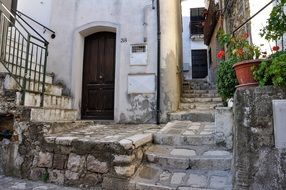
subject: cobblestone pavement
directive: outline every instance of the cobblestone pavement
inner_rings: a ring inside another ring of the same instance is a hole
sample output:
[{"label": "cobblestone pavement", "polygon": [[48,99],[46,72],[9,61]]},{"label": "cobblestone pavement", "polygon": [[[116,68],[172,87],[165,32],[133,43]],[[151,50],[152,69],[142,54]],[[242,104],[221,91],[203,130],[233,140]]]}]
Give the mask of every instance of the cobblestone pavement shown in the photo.
[{"label": "cobblestone pavement", "polygon": [[0,190],[80,190],[79,188],[65,187],[47,183],[30,181],[26,180],[16,179],[17,178],[8,177],[0,175]]}]

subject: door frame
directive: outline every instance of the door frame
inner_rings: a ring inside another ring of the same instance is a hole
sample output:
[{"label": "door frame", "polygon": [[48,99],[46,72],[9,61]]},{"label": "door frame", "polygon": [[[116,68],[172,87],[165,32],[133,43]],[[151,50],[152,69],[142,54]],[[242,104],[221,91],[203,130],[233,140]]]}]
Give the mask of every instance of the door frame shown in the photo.
[{"label": "door frame", "polygon": [[71,74],[72,78],[71,85],[71,91],[73,98],[73,108],[77,110],[78,113],[76,118],[80,119],[81,117],[82,90],[83,78],[83,72],[84,50],[84,43],[85,37],[98,32],[112,32],[116,34],[116,41],[115,50],[116,48],[115,57],[115,77],[114,100],[114,121],[117,122],[119,121],[119,115],[118,110],[119,104],[119,91],[120,87],[119,71],[120,66],[119,64],[120,56],[119,58],[120,46],[120,34],[119,25],[114,23],[106,22],[93,22],[82,26],[76,29],[74,33],[74,37],[72,55],[73,55],[72,60]]},{"label": "door frame", "polygon": [[[102,74],[98,69],[99,67],[103,67],[105,72],[103,74],[103,78],[105,78],[106,71],[107,67],[105,67],[105,61],[102,62],[98,60],[97,57],[93,57],[97,60],[96,62],[86,57],[86,51],[91,50],[93,51],[96,50],[98,51],[103,48],[106,50],[105,48],[107,44],[106,39],[113,39],[115,44],[109,47],[115,50],[113,55],[114,56],[112,60],[112,73],[113,73],[112,78],[112,84],[107,82],[101,83],[101,80],[97,78],[92,81],[90,81],[84,77],[90,78],[86,76],[83,76],[83,80],[82,91],[83,95],[82,98],[82,102],[86,102],[86,104],[92,100],[89,98],[89,89],[97,93],[97,94],[101,92],[106,92],[112,89],[113,93],[111,93],[114,100],[115,74],[115,66],[116,44],[116,33],[112,32],[108,32],[104,31],[105,32],[97,32],[90,35],[85,38],[85,43],[87,42],[92,45],[87,46],[85,45],[84,49],[83,70],[83,74],[93,76],[93,74],[97,74],[101,75]],[[113,102],[112,110],[112,114],[110,113],[108,114],[109,110],[101,109],[100,112],[96,112],[99,111],[95,109],[91,111],[89,106],[85,106],[82,104],[81,108],[81,112],[86,112],[85,114],[81,113],[81,120],[88,120],[114,120],[114,104]],[[94,40],[99,41],[104,43],[104,46],[94,49],[93,45],[94,45]],[[106,55],[105,51],[97,55],[105,60],[107,58],[112,55]],[[95,63],[97,68],[91,73],[87,71],[86,67],[89,68]],[[89,109],[93,114],[87,113]],[[100,88],[109,89],[107,90],[100,90]],[[108,104],[108,102],[103,102],[102,107],[105,103]],[[90,84],[95,82],[97,84]],[[86,87],[90,85],[93,87]],[[88,74],[84,72],[86,71],[89,73]],[[91,56],[90,52],[88,55]],[[106,114],[99,113],[103,112]],[[95,100],[100,102],[100,100]],[[103,37],[103,42],[102,40]]]}]

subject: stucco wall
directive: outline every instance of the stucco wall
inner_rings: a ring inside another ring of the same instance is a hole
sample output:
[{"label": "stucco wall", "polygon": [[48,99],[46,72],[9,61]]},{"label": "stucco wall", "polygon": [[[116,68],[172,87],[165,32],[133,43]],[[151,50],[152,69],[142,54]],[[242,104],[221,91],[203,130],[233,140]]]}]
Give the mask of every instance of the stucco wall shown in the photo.
[{"label": "stucco wall", "polygon": [[[56,74],[55,80],[59,83],[65,84],[66,88],[66,93],[72,95],[74,99],[74,108],[80,110],[81,104],[82,78],[82,72],[84,45],[84,38],[93,33],[101,31],[109,31],[116,32],[115,91],[115,122],[144,122],[151,123],[155,122],[156,114],[156,88],[152,93],[146,94],[127,94],[128,74],[151,74],[156,75],[157,67],[157,24],[156,9],[152,7],[152,0],[80,0],[71,0],[67,1],[63,0],[51,0],[37,1],[31,6],[31,0],[22,0],[19,5],[19,9],[40,21],[55,30],[57,36],[54,40],[50,40],[48,63],[48,71]],[[130,66],[130,44],[146,43],[148,51],[148,63],[144,66]],[[143,42],[145,36],[147,41]]]},{"label": "stucco wall", "polygon": [[161,112],[161,122],[167,122],[167,113],[170,112],[175,111],[178,109],[180,97],[180,89],[182,78],[182,54],[181,50],[182,44],[181,36],[182,30],[181,13],[180,2],[176,0],[171,0],[167,1],[163,0],[160,0],[160,4],[161,40],[161,58],[160,56],[161,63],[160,68],[161,66],[161,90],[160,102]]},{"label": "stucco wall", "polygon": [[[128,94],[128,75],[140,75],[149,74],[154,75],[154,83],[156,83],[157,66],[157,18],[156,1],[148,0],[80,0],[71,0],[67,1],[61,0],[48,0],[35,3],[30,11],[30,1],[26,0],[18,7],[23,11],[28,13],[34,18],[39,18],[44,23],[56,32],[57,37],[50,41],[48,63],[48,71],[56,73],[55,79],[57,83],[63,83],[66,87],[66,93],[72,95],[74,99],[74,108],[80,110],[81,104],[83,54],[84,50],[84,38],[93,33],[101,31],[109,31],[116,32],[115,105],[115,121],[127,123],[151,123],[155,122],[156,114],[156,99],[157,85],[152,93],[140,93]],[[182,66],[182,26],[180,1],[174,0],[166,1],[160,0],[161,8],[161,81],[161,120],[165,122],[168,112],[177,110],[179,102]],[[130,44],[144,43],[145,36],[148,52],[148,63],[144,66],[130,66]],[[43,5],[46,9],[38,9]],[[43,17],[41,13],[46,14]]]}]

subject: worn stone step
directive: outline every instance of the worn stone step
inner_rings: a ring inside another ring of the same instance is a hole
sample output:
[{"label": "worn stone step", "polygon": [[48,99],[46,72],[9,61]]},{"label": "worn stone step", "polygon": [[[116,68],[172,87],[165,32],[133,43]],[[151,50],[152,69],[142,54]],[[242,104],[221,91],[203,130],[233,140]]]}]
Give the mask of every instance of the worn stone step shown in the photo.
[{"label": "worn stone step", "polygon": [[[23,77],[25,76],[25,68],[24,64],[22,68],[20,68],[18,67],[16,71],[16,65],[14,64],[6,64],[6,68],[1,62],[0,64],[0,72],[7,73],[11,73],[16,76]],[[37,64],[33,63],[32,68],[34,70],[36,69],[36,72],[34,71],[31,71],[31,73],[29,73],[31,77],[31,79],[35,79],[34,78],[38,81],[38,80],[42,81],[43,79],[43,66],[35,65]],[[52,84],[53,82],[53,75],[48,73],[46,73],[45,78],[45,82],[49,84]],[[41,73],[38,72],[40,67],[41,67]]]},{"label": "worn stone step", "polygon": [[203,152],[199,150],[194,149],[190,149],[176,148],[169,146],[158,145],[154,145],[149,148],[145,153],[147,161],[153,163],[160,165],[163,169],[189,169],[187,168],[196,169],[219,170],[230,170],[231,166],[232,156],[230,152],[222,150],[210,150]]},{"label": "worn stone step", "polygon": [[[5,78],[4,87],[5,89],[10,90],[21,90],[19,86],[15,80],[10,74],[6,74]],[[47,84],[46,82],[45,87],[45,93],[48,94],[57,96],[61,96],[63,88],[61,86],[52,84]],[[28,82],[26,89],[29,89],[29,84],[30,86],[30,90],[32,90],[36,92],[40,92],[42,88],[42,83],[36,82],[30,82],[30,85]],[[22,84],[23,77],[16,77],[17,80],[21,80],[20,81]]]},{"label": "worn stone step", "polygon": [[169,121],[174,121],[176,120],[183,121],[185,120],[195,122],[214,122],[214,111],[206,110],[192,110],[190,111],[184,111],[169,113],[168,116]]},{"label": "worn stone step", "polygon": [[[44,95],[44,107],[49,108],[69,109],[72,109],[72,99],[71,97],[63,96],[48,95]],[[33,93],[27,92],[26,91],[25,96],[24,106],[35,107],[40,107],[41,99],[41,95],[38,93]]]},{"label": "worn stone step", "polygon": [[207,93],[212,94],[218,93],[216,92],[218,91],[214,89],[210,90],[194,90],[188,89],[190,90],[183,90],[183,93],[190,94],[209,94]]},{"label": "worn stone step", "polygon": [[181,121],[174,121],[167,123],[160,131],[155,134],[154,135],[154,143],[156,144],[176,146],[181,146],[192,145],[196,146],[205,145],[211,145],[219,143],[221,139],[217,134],[216,136],[215,130],[214,123],[206,122],[201,122]]},{"label": "worn stone step", "polygon": [[204,110],[212,110],[216,107],[221,105],[223,103],[219,102],[207,102],[203,103],[199,102],[196,102],[192,103],[180,103],[180,110],[189,110],[193,109]]},{"label": "worn stone step", "polygon": [[37,122],[50,122],[69,121],[75,121],[77,118],[77,110],[67,109],[62,109],[44,108],[30,108],[30,121]]},{"label": "worn stone step", "polygon": [[180,97],[185,98],[218,98],[220,97],[218,93],[206,93],[198,94],[186,93],[182,93],[182,96]]},{"label": "worn stone step", "polygon": [[201,97],[199,98],[181,98],[181,102],[184,103],[189,103],[200,102],[204,103],[202,102],[222,102],[222,99],[219,97],[211,98],[207,98]]},{"label": "worn stone step", "polygon": [[130,189],[135,190],[204,190],[210,189],[231,190],[232,188],[232,175],[230,171],[208,170],[196,170],[192,169],[184,170],[174,170],[170,169],[166,170],[163,169],[157,165],[153,164],[143,164],[137,171],[135,176],[130,180]]},{"label": "worn stone step", "polygon": [[207,84],[198,84],[196,85],[183,85],[183,90],[214,90],[215,88],[214,86]]}]

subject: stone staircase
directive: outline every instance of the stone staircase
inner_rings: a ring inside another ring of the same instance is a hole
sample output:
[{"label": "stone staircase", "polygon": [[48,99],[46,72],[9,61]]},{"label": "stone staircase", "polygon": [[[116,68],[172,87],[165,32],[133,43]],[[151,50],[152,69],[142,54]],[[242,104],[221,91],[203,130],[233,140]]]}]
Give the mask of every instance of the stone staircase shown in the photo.
[{"label": "stone staircase", "polygon": [[[44,122],[67,121],[75,121],[77,117],[77,111],[72,108],[72,98],[68,96],[63,96],[63,87],[54,83],[54,74],[46,73],[45,87],[45,91],[43,107],[40,107],[41,97],[40,93],[42,88],[42,84],[40,81],[42,80],[41,76],[38,76],[38,73],[34,71],[30,71],[30,77],[37,80],[32,81],[26,85],[30,87],[29,89],[36,89],[32,92],[25,92],[25,96],[23,105],[20,105],[20,101],[23,94],[20,93],[20,88],[16,80],[21,82],[24,78],[25,74],[24,69],[15,69],[16,67],[20,67],[24,68],[25,60],[23,55],[22,58],[17,56],[17,53],[13,55],[6,55],[6,59],[11,63],[5,65],[4,67],[3,62],[0,61],[1,89],[0,89],[2,96],[5,96],[5,93],[9,92],[9,96],[14,93],[13,97],[15,97],[15,105],[16,109],[20,108],[25,110],[25,113],[28,113],[27,119],[31,121],[38,122]],[[11,46],[7,45],[7,52],[13,52],[22,51],[17,49],[17,48],[26,46],[21,44],[16,47]],[[43,66],[35,62],[31,63],[33,69],[43,72]],[[31,60],[36,60],[38,55],[30,54]],[[8,68],[10,72],[6,69]]]},{"label": "stone staircase", "polygon": [[153,144],[144,154],[145,160],[138,170],[130,182],[130,189],[143,190],[163,190],[216,189],[223,189],[225,190],[232,189],[232,174],[231,170],[232,160],[232,153],[231,148],[227,147],[224,136],[215,125],[215,107],[221,104],[221,100],[218,96],[213,86],[209,85],[206,81],[202,80],[184,81],[184,91],[181,100],[181,111],[170,114],[170,122],[159,131],[153,135]]},{"label": "stone staircase", "polygon": [[213,111],[216,106],[220,106],[222,101],[217,92],[214,86],[210,84],[205,80],[201,80],[197,79],[198,80],[183,81],[183,89],[179,111],[169,114],[169,121],[176,120],[186,120],[197,121],[214,122],[214,113]]}]

